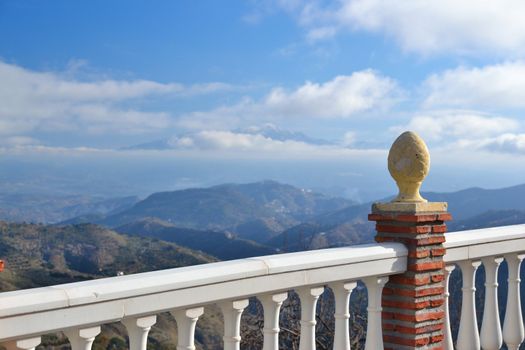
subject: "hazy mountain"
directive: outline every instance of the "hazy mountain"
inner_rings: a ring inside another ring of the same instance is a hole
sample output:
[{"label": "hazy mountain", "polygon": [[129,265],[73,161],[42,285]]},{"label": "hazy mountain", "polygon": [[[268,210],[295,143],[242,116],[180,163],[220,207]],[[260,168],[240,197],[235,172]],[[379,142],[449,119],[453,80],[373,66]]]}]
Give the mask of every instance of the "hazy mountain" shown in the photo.
[{"label": "hazy mountain", "polygon": [[200,188],[156,193],[137,203],[132,207],[117,214],[108,216],[96,222],[109,226],[115,227],[138,221],[145,218],[152,217],[166,221],[179,227],[207,230],[228,231],[246,234],[246,230],[243,226],[258,220],[263,220],[258,229],[260,232],[250,238],[255,239],[259,236],[266,238],[274,235],[286,229],[320,214],[340,209],[353,203],[347,199],[335,198],[271,181],[264,181],[250,184],[227,184],[206,188]]},{"label": "hazy mountain", "polygon": [[84,195],[59,195],[37,194],[15,193],[4,193],[0,195],[0,220],[4,220],[15,222],[52,223],[60,222],[75,217],[86,215],[105,215],[114,214],[129,208],[139,201],[138,197],[132,196],[116,198],[107,198],[95,197]]},{"label": "hazy mountain", "polygon": [[[449,231],[463,230],[525,223],[525,195],[525,184],[507,188],[489,190],[478,188],[472,188],[460,191],[448,193],[440,193],[428,192],[422,193],[423,197],[430,201],[444,201],[449,203],[449,211],[453,216],[453,220],[448,223]],[[288,251],[294,251],[308,249],[314,249],[371,242],[375,234],[374,223],[368,222],[367,217],[371,210],[372,203],[367,203],[360,205],[356,205],[320,215],[286,230],[279,235],[268,240],[266,244]],[[390,201],[391,197],[379,201],[384,202]]]},{"label": "hazy mountain", "polygon": [[259,244],[250,240],[240,239],[229,233],[210,231],[206,231],[184,228],[178,228],[173,225],[155,218],[149,218],[118,227],[116,231],[132,235],[144,236],[156,238],[166,241],[172,242],[192,249],[199,250],[223,260],[236,259],[257,256],[275,254],[276,250],[273,248]]},{"label": "hazy mountain", "polygon": [[255,135],[260,135],[267,138],[278,141],[294,141],[301,142],[309,144],[318,145],[333,145],[334,143],[326,140],[314,138],[308,136],[303,133],[299,132],[291,131],[282,129],[277,126],[273,124],[265,124],[261,126],[254,126],[246,128],[233,130],[236,133]]},{"label": "hazy mountain", "polygon": [[498,211],[505,210],[512,210],[525,211],[525,201],[522,199],[525,198],[525,184],[499,189],[493,189],[471,188],[455,192],[447,193],[437,193],[431,192],[423,193],[423,196],[430,201],[444,201],[449,203],[449,210],[453,215],[454,220],[461,220],[478,215],[485,212],[494,210]]}]

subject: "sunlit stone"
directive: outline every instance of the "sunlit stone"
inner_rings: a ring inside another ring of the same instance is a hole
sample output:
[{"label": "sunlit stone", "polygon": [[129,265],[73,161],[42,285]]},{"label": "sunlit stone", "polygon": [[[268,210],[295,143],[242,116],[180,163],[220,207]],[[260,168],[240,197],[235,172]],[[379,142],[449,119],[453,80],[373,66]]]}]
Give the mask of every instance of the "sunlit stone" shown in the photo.
[{"label": "sunlit stone", "polygon": [[396,182],[399,189],[399,194],[392,202],[428,202],[422,197],[419,192],[422,182],[428,173],[430,165],[430,156],[426,144],[418,135],[411,131],[407,131],[400,135],[391,146],[388,157],[388,168],[391,175]]}]

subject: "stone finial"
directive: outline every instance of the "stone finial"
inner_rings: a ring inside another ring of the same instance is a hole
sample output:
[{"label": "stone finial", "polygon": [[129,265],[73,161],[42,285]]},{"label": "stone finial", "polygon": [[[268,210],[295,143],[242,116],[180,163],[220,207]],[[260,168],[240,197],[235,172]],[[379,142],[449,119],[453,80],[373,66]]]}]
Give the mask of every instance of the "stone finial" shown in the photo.
[{"label": "stone finial", "polygon": [[421,197],[419,192],[422,182],[429,172],[430,162],[430,156],[426,145],[422,139],[414,132],[408,131],[400,135],[391,146],[388,157],[388,168],[391,175],[396,182],[399,189],[399,195],[391,202],[407,202],[411,203],[424,202],[428,201]]}]

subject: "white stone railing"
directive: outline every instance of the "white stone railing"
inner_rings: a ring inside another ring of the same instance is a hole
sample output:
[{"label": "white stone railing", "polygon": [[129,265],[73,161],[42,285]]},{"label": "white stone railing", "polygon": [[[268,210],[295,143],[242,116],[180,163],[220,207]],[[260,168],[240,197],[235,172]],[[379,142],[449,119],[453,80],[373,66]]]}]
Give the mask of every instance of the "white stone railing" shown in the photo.
[{"label": "white stone railing", "polygon": [[[130,350],[146,349],[148,331],[155,323],[158,312],[170,311],[176,320],[178,329],[178,349],[194,349],[194,334],[196,322],[203,313],[203,305],[218,304],[224,316],[224,349],[240,349],[240,316],[248,304],[248,297],[257,297],[264,308],[264,350],[278,350],[280,308],[289,290],[296,290],[301,302],[301,329],[300,350],[315,350],[315,311],[318,298],[327,286],[333,290],[335,301],[335,326],[334,349],[349,349],[349,299],[357,281],[362,280],[367,287],[369,300],[366,350],[383,349],[381,321],[381,293],[388,276],[405,272],[407,263],[407,249],[400,243],[382,243],[252,258],[60,285],[5,293],[0,293],[0,342],[9,349],[32,349],[39,344],[41,335],[62,330],[70,340],[73,350],[89,350],[102,325],[120,321],[126,326],[130,341]],[[453,349],[448,310],[448,278],[456,264],[461,269],[463,278],[461,318],[456,349],[500,349],[504,341],[511,350],[518,349],[525,336],[521,310],[519,283],[520,264],[525,255],[525,224],[486,229],[446,233],[445,256],[447,277],[445,287],[445,349]],[[497,300],[497,268],[504,259],[508,263],[509,279],[505,319],[501,328]],[[484,314],[480,333],[476,319],[475,292],[475,273],[480,263],[484,265],[486,273]]]},{"label": "white stone railing", "polygon": [[[521,308],[520,285],[520,266],[525,254],[525,224],[492,228],[448,233],[444,245],[448,249],[444,259],[446,263],[445,308],[446,315],[445,322],[445,349],[454,350],[450,327],[448,298],[449,294],[448,286],[450,274],[454,269],[456,264],[460,268],[463,280],[461,316],[456,346],[457,350],[469,350],[473,349],[496,350],[500,349],[504,341],[509,350],[517,350],[525,337]],[[504,259],[508,264],[508,291],[505,317],[502,330],[500,320],[497,293],[498,285],[497,281],[498,267]],[[485,269],[485,289],[484,310],[481,328],[479,334],[476,316],[475,291],[475,282],[476,270],[482,263]]]},{"label": "white stone railing", "polygon": [[196,323],[203,312],[203,305],[218,304],[224,315],[224,349],[240,349],[240,325],[241,315],[248,302],[247,298],[254,296],[262,303],[264,314],[264,350],[278,350],[278,344],[280,308],[289,290],[295,290],[299,296],[301,304],[301,327],[300,350],[315,349],[316,302],[326,286],[332,288],[335,298],[335,349],[349,349],[349,297],[359,279],[367,286],[369,303],[366,350],[383,349],[381,325],[381,293],[389,275],[405,272],[407,263],[407,249],[400,243],[384,243],[302,252],[245,259],[109,278],[5,293],[0,293],[0,340],[7,349],[32,349],[39,344],[41,335],[62,330],[69,339],[73,350],[89,350],[102,324],[121,321],[128,331],[131,350],[146,349],[147,334],[156,321],[156,314],[169,310],[178,324],[178,349],[194,350],[194,334]]}]

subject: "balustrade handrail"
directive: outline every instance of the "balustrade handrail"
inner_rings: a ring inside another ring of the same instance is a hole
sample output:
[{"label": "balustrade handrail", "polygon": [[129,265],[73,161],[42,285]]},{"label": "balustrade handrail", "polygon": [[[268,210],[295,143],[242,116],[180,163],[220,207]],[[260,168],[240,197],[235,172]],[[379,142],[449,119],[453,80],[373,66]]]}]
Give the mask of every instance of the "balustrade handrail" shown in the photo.
[{"label": "balustrade handrail", "polygon": [[331,282],[357,280],[373,276],[386,276],[406,271],[407,248],[399,243],[381,243],[274,255],[221,262],[79,282],[25,290],[0,293],[0,341],[42,334],[73,327],[96,325],[117,321],[127,317],[137,317],[181,308],[185,309],[222,301],[239,299],[269,293],[273,293],[311,285],[325,285]]},{"label": "balustrade handrail", "polygon": [[466,260],[474,260],[492,256],[503,256],[504,254],[525,251],[525,225],[521,224],[480,229],[451,232],[445,234],[446,240],[443,244],[447,251],[444,257],[445,262],[450,263]]}]

